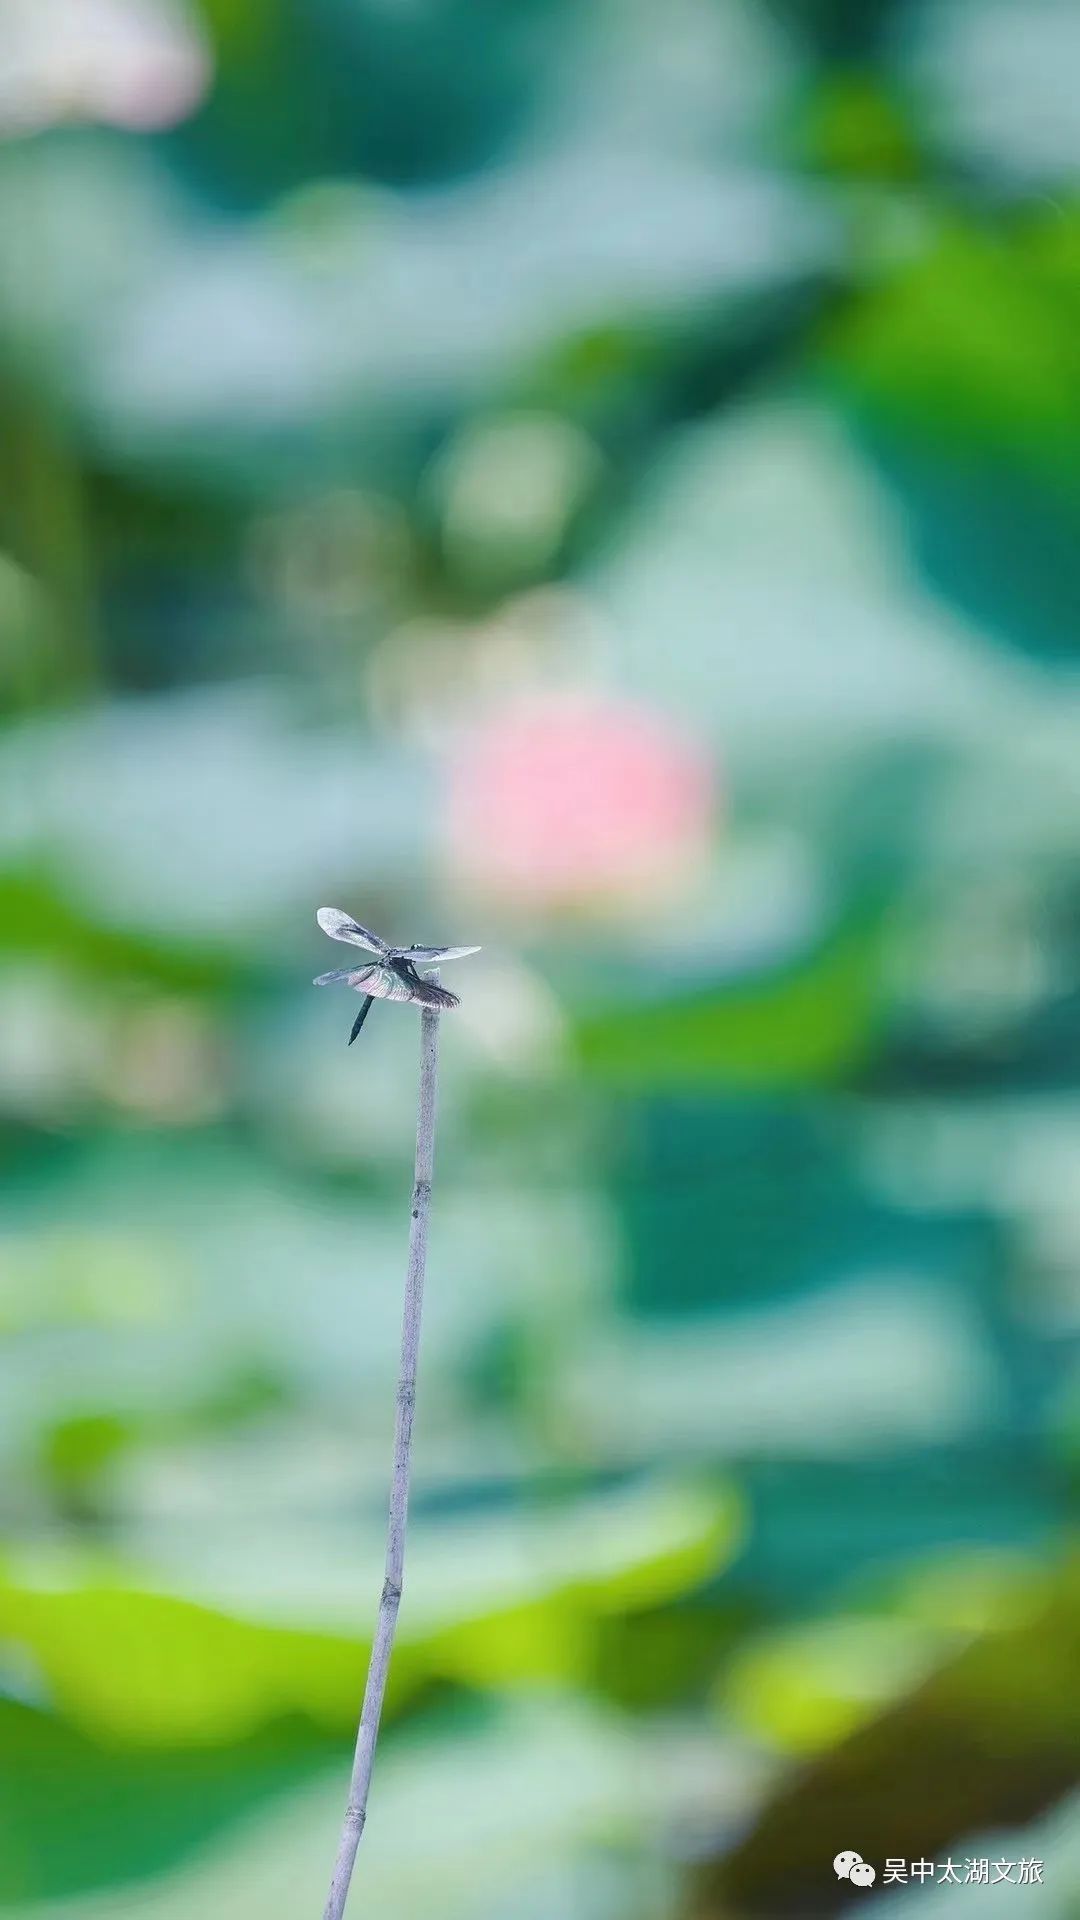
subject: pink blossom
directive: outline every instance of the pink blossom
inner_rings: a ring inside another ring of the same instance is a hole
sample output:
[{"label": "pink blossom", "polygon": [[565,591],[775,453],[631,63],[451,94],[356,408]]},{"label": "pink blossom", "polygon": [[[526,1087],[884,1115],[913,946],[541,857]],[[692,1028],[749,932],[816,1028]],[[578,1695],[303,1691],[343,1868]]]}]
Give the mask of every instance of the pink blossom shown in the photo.
[{"label": "pink blossom", "polygon": [[206,44],[183,0],[7,0],[4,23],[4,59],[0,82],[0,132],[27,133],[62,121],[97,121],[134,131],[149,131],[173,125],[196,109],[211,78]]},{"label": "pink blossom", "polygon": [[461,882],[512,907],[603,911],[678,892],[698,874],[707,851],[713,785],[705,754],[671,724],[645,708],[606,697],[579,693],[514,700],[491,712],[460,749],[451,768],[447,830],[453,867]]}]

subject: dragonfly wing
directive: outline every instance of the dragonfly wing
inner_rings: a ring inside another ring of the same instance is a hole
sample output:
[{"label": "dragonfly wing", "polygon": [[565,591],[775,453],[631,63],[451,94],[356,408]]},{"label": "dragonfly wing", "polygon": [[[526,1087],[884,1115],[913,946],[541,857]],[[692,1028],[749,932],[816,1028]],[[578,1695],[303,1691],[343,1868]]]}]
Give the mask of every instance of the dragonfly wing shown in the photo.
[{"label": "dragonfly wing", "polygon": [[323,907],[318,910],[316,916],[319,926],[329,937],[364,948],[368,951],[381,956],[387,955],[391,949],[378,936],[363,927],[342,910],[330,907]]},{"label": "dragonfly wing", "polygon": [[419,995],[416,986],[389,967],[373,966],[364,969],[362,990],[376,998],[391,1001],[419,1003]]},{"label": "dragonfly wing", "polygon": [[449,1010],[459,1004],[458,997],[435,983],[419,977],[412,981],[388,966],[373,964],[356,969],[340,969],[318,976],[313,983],[318,986],[344,984],[358,992],[373,998]]},{"label": "dragonfly wing", "polygon": [[446,961],[468,956],[481,950],[479,946],[461,946],[459,947],[413,947],[405,951],[402,956],[410,961],[415,965],[436,964]]},{"label": "dragonfly wing", "polygon": [[419,1005],[447,1010],[457,1007],[460,1003],[458,996],[448,990],[425,979],[420,979],[411,986],[409,997]]},{"label": "dragonfly wing", "polygon": [[373,967],[366,970],[364,991],[379,998],[446,1010],[456,1007],[459,1003],[458,997],[441,986],[418,976],[411,978],[391,967]]}]

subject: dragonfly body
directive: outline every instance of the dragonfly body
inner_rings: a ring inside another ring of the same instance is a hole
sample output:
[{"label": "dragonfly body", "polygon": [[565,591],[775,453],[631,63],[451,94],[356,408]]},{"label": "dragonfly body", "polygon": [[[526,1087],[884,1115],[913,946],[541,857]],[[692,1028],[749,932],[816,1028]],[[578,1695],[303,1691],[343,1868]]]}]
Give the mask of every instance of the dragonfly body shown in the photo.
[{"label": "dragonfly body", "polygon": [[436,948],[414,945],[407,948],[393,947],[337,908],[320,908],[316,916],[319,925],[330,937],[362,948],[376,957],[370,962],[354,968],[339,969],[317,976],[314,985],[344,984],[364,996],[364,1002],[355,1020],[348,1044],[355,1040],[375,998],[449,1011],[460,1004],[457,996],[420,973],[419,966],[435,966],[443,961],[476,953],[479,947]]}]

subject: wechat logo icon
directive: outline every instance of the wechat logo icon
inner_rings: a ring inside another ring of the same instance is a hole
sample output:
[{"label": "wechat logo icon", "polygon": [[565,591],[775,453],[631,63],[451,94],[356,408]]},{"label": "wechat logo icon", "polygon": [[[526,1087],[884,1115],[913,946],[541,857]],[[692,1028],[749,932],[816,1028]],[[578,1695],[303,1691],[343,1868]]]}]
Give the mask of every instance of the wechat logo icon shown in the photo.
[{"label": "wechat logo icon", "polygon": [[876,1871],[872,1865],[863,1861],[860,1855],[852,1850],[844,1850],[834,1857],[833,1867],[838,1879],[848,1879],[852,1884],[864,1887],[871,1886],[876,1878]]}]

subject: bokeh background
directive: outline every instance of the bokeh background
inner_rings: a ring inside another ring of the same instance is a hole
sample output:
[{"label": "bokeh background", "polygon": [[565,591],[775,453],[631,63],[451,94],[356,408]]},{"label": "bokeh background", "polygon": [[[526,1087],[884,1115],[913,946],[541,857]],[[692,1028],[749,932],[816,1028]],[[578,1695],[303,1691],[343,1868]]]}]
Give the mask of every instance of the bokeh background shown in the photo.
[{"label": "bokeh background", "polygon": [[[351,997],[311,991],[311,975],[346,959],[313,925],[326,901],[405,941],[482,941],[447,1021],[411,1544],[399,1642],[354,1905],[403,1920],[747,1920],[900,1904],[931,1920],[978,1901],[1049,1920],[1080,1914],[1080,1581],[1069,1547],[1080,1461],[1080,116],[1080,12],[1063,0],[5,0],[0,15],[0,1123],[4,1209],[0,1253],[0,1909],[13,1920],[279,1920],[322,1911],[379,1586],[417,1076],[416,1015],[380,1005],[350,1053]],[[885,1859],[1042,1861],[1043,1884],[882,1886]],[[873,1892],[836,1881],[831,1857],[850,1847],[878,1866]]]}]

